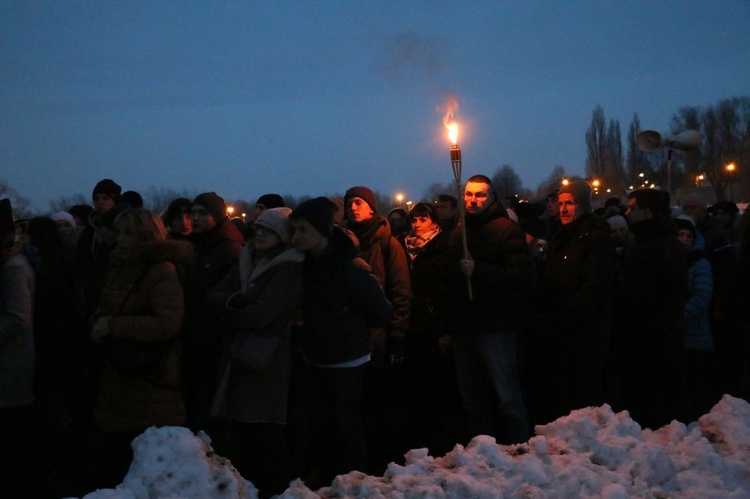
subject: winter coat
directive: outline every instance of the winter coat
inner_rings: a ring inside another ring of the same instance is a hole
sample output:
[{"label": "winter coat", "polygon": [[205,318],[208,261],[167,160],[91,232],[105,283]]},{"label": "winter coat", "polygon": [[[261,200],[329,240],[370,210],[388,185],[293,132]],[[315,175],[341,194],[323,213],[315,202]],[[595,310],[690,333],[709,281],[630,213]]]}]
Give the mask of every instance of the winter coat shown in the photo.
[{"label": "winter coat", "polygon": [[414,259],[410,261],[411,282],[413,297],[411,307],[408,335],[416,334],[429,336],[434,339],[448,333],[446,321],[446,315],[449,307],[447,273],[448,268],[447,243],[449,233],[441,232],[420,249]]},{"label": "winter coat", "polygon": [[682,350],[684,335],[684,311],[688,293],[686,247],[676,239],[676,229],[669,220],[653,218],[636,223],[629,227],[635,238],[624,254],[623,296],[619,306],[621,315],[617,325],[627,328],[627,337],[622,339],[630,348],[645,349],[654,362],[663,362],[659,352],[672,351],[677,347]]},{"label": "winter coat", "polygon": [[545,320],[552,334],[540,339],[545,343],[541,347],[560,352],[564,352],[572,358],[595,356],[590,360],[600,362],[608,346],[612,308],[612,297],[615,274],[615,253],[608,226],[596,215],[590,212],[582,215],[570,224],[562,226],[548,246],[547,256],[539,268],[538,289],[540,296],[538,303],[545,312]]},{"label": "winter coat", "polygon": [[704,241],[699,232],[690,249],[687,257],[688,267],[688,281],[689,295],[685,308],[685,321],[686,325],[684,341],[685,349],[689,351],[714,351],[714,343],[711,328],[709,311],[713,290],[713,277],[710,264],[704,255]]},{"label": "winter coat", "polygon": [[349,224],[348,228],[352,230],[359,242],[359,255],[369,266],[375,276],[378,280],[393,308],[392,318],[389,322],[387,330],[383,328],[378,328],[372,331],[373,339],[373,351],[374,357],[384,353],[388,336],[403,337],[408,326],[412,294],[408,261],[403,247],[392,233],[389,223],[385,216],[377,216],[373,219],[360,224]]},{"label": "winter coat", "polygon": [[613,287],[615,276],[615,252],[606,223],[589,211],[570,223],[562,226],[549,244],[546,258],[540,266],[538,286],[539,298],[536,303],[542,311],[538,319],[537,327],[530,328],[527,343],[529,364],[528,377],[540,383],[534,394],[548,392],[537,411],[542,420],[549,421],[577,408],[604,403],[604,371],[609,350]]},{"label": "winter coat", "polygon": [[383,326],[391,319],[392,308],[378,282],[365,261],[357,257],[357,250],[352,240],[343,229],[335,227],[328,246],[319,257],[307,254],[304,271],[304,296],[303,317],[304,323],[301,339],[303,353],[309,362],[318,365],[332,365],[352,361],[368,355],[371,351],[370,329]]},{"label": "winter coat", "polygon": [[475,263],[475,267],[471,280],[473,300],[469,300],[466,276],[460,271],[459,262],[463,257],[462,233],[460,225],[451,233],[448,243],[449,271],[449,291],[453,305],[451,312],[451,326],[456,333],[482,333],[518,330],[523,308],[531,288],[533,271],[531,258],[521,226],[509,220],[506,210],[499,201],[494,201],[485,211],[477,215],[465,214],[468,251]]},{"label": "winter coat", "polygon": [[21,254],[16,254],[3,263],[0,269],[0,408],[20,407],[30,404],[34,401],[33,380],[35,365],[35,350],[33,328],[33,304],[35,288],[35,280],[34,273],[26,257]]},{"label": "winter coat", "polygon": [[684,367],[684,321],[685,305],[688,295],[688,284],[685,246],[677,239],[675,226],[669,219],[651,218],[634,223],[629,227],[635,238],[624,253],[623,296],[618,302],[613,326],[617,333],[620,381],[624,406],[641,426],[655,429],[674,419],[683,421],[689,417],[689,398]]},{"label": "winter coat", "polygon": [[[190,247],[187,243],[170,240],[162,240],[144,244],[135,255],[120,262],[114,262],[109,272],[99,305],[92,320],[92,325],[99,316],[112,316],[109,326],[110,335],[101,346],[103,351],[112,347],[104,343],[113,340],[129,340],[153,347],[159,342],[176,337],[180,331],[185,310],[183,288],[181,277],[190,254]],[[185,408],[182,400],[181,355],[178,342],[173,340],[158,368],[144,376],[135,378],[122,374],[106,356],[95,409],[95,419],[100,428],[107,432],[122,433],[141,432],[150,426],[181,425],[185,420]],[[118,355],[116,349],[109,354]]]},{"label": "winter coat", "polygon": [[98,304],[99,299],[105,282],[105,277],[107,272],[109,256],[113,249],[113,245],[102,240],[95,228],[91,226],[86,226],[81,233],[76,244],[76,267],[78,272],[84,300],[84,318],[88,320]]},{"label": "winter coat", "polygon": [[235,225],[225,220],[206,233],[191,235],[190,239],[194,245],[193,259],[189,267],[185,288],[187,311],[184,341],[186,358],[190,370],[196,369],[214,371],[221,355],[221,336],[216,334],[215,325],[218,319],[217,314],[206,307],[205,298],[206,293],[221,281],[239,260],[242,249],[243,237]]},{"label": "winter coat", "polygon": [[254,249],[248,246],[243,249],[242,259],[217,286],[207,295],[207,301],[212,304],[219,303],[224,334],[225,350],[229,349],[235,340],[252,333],[279,337],[279,343],[266,368],[261,372],[256,372],[226,357],[223,369],[228,369],[228,383],[222,396],[224,401],[222,416],[233,421],[286,423],[287,417],[287,400],[291,370],[290,336],[292,324],[302,302],[302,264],[305,254],[294,248],[287,249],[271,258],[265,258],[255,261]]}]

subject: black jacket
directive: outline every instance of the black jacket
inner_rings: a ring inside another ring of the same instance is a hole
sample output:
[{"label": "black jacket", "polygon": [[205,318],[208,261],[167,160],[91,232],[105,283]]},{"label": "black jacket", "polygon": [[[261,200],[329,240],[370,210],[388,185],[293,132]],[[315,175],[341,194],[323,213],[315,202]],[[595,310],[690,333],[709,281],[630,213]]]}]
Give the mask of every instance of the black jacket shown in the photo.
[{"label": "black jacket", "polygon": [[336,226],[327,249],[319,257],[307,256],[304,271],[304,296],[303,317],[304,323],[301,340],[304,355],[313,364],[330,365],[354,360],[371,353],[370,329],[383,326],[391,318],[392,308],[381,288],[365,261],[357,257],[357,250],[349,236],[341,229]]},{"label": "black jacket", "polygon": [[459,270],[459,261],[463,256],[461,226],[457,227],[451,234],[448,243],[449,269],[449,291],[454,305],[451,309],[451,322],[455,332],[492,332],[517,330],[523,314],[521,307],[526,303],[532,282],[533,268],[524,233],[520,226],[509,219],[502,204],[496,201],[479,215],[465,215],[468,250],[475,263],[475,269],[471,279],[473,299],[469,301],[466,278]]}]

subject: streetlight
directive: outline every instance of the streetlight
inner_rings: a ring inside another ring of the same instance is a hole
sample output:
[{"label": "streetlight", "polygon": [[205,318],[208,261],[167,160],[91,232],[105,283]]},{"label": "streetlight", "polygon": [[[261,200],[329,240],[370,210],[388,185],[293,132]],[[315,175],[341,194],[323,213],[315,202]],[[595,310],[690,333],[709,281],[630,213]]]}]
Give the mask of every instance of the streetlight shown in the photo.
[{"label": "streetlight", "polygon": [[727,164],[725,168],[727,172],[729,178],[730,196],[730,200],[734,200],[733,187],[733,175],[736,169],[736,166],[734,162]]},{"label": "streetlight", "polygon": [[566,178],[562,179],[562,182],[561,182],[563,186],[565,186],[569,185],[569,180]]},{"label": "streetlight", "polygon": [[398,205],[400,207],[402,202],[404,198],[404,195],[401,193],[397,193],[395,197],[397,203],[397,207]]},{"label": "streetlight", "polygon": [[226,212],[229,217],[231,218],[235,210],[236,209],[232,206],[227,206]]}]

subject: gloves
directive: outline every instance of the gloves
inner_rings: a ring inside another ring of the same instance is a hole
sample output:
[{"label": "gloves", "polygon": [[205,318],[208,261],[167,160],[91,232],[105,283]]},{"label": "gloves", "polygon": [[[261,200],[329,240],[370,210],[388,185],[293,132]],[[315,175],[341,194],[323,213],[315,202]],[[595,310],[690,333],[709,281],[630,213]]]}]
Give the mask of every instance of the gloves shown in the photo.
[{"label": "gloves", "polygon": [[96,343],[101,342],[105,338],[110,335],[110,331],[109,324],[112,319],[112,316],[100,316],[97,320],[92,328],[90,335],[91,340]]},{"label": "gloves", "polygon": [[404,344],[404,337],[400,335],[392,335],[394,334],[388,336],[386,347],[390,366],[392,368],[401,366],[405,361],[403,342]]}]

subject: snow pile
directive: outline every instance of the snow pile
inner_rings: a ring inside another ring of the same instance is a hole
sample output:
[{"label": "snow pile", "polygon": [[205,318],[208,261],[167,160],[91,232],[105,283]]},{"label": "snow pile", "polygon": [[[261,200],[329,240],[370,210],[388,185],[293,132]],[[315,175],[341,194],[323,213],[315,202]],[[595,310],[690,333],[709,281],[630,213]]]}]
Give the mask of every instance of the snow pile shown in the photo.
[{"label": "snow pile", "polygon": [[123,483],[115,489],[101,489],[86,495],[83,499],[134,499],[157,498],[196,498],[257,499],[257,490],[249,481],[245,480],[226,458],[214,454],[210,444],[210,438],[202,431],[196,436],[189,429],[182,427],[167,427],[159,428],[151,427],[133,440],[134,459]]},{"label": "snow pile", "polygon": [[[312,492],[301,480],[295,480],[281,497],[287,499],[341,497],[424,497],[437,498],[460,497],[487,498],[510,497],[600,497],[612,499],[635,497],[750,497],[750,404],[741,399],[725,396],[710,412],[688,426],[676,421],[656,431],[642,430],[626,411],[614,413],[608,405],[578,410],[549,424],[535,427],[537,435],[524,444],[509,446],[498,445],[492,437],[478,435],[466,447],[458,445],[443,457],[431,457],[425,448],[408,451],[404,467],[391,462],[382,478],[355,471],[337,477],[330,486]],[[100,491],[87,495],[86,499],[116,498],[253,497],[257,494],[251,484],[246,484],[226,460],[211,455],[206,442],[184,428],[149,429],[135,440],[135,459],[123,484],[114,491]]]}]

